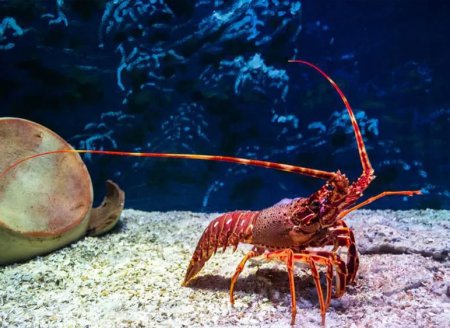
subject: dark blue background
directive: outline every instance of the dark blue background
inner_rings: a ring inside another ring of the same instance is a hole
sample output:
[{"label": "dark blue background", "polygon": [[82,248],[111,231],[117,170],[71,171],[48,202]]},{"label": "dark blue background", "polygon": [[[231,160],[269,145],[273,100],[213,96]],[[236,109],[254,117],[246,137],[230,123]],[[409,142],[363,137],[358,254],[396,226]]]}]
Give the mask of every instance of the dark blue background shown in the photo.
[{"label": "dark blue background", "polygon": [[[58,1],[1,1],[0,6],[0,115],[22,117],[38,122],[52,129],[78,148],[218,154],[263,159],[334,171],[339,169],[355,179],[361,171],[351,127],[339,97],[323,78],[307,67],[287,63],[287,59],[300,58],[314,62],[334,78],[346,94],[358,116],[377,177],[366,193],[372,195],[385,190],[423,189],[426,195],[409,199],[394,197],[377,201],[370,208],[450,208],[448,131],[450,127],[449,47],[450,5],[447,1],[225,1],[96,1],[68,0]],[[188,210],[220,211],[264,208],[284,198],[309,195],[324,182],[287,173],[221,163],[160,159],[113,158],[105,156],[87,156],[86,161],[100,199],[105,178],[111,178],[119,183],[127,193],[127,207],[149,210]]]}]

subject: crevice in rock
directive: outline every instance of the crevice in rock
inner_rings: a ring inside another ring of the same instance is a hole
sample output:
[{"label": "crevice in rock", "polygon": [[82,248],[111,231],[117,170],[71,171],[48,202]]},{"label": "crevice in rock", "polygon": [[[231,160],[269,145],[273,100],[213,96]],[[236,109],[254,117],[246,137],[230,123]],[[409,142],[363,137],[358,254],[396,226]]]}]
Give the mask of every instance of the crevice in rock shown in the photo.
[{"label": "crevice in rock", "polygon": [[406,247],[402,246],[398,246],[390,244],[380,244],[380,245],[360,251],[361,254],[366,254],[370,255],[379,254],[392,254],[396,255],[401,254],[416,254],[420,255],[424,257],[430,257],[435,260],[441,262],[449,260],[449,250],[436,251],[418,250],[410,249]]},{"label": "crevice in rock", "polygon": [[419,288],[423,286],[424,286],[425,281],[416,281],[418,282],[414,282],[402,288],[392,290],[383,292],[383,295],[388,297],[403,291],[407,292],[406,291]]}]

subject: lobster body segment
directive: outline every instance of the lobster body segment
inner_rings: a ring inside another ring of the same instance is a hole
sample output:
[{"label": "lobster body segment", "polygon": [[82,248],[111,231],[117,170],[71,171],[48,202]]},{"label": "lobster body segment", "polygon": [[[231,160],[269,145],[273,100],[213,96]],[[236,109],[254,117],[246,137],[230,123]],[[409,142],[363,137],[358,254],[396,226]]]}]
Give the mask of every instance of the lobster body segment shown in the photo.
[{"label": "lobster body segment", "polygon": [[289,235],[295,225],[288,218],[289,210],[291,206],[291,202],[282,204],[278,203],[271,207],[260,211],[235,211],[226,213],[216,218],[208,224],[198,242],[189,265],[183,284],[186,285],[201,269],[210,258],[220,247],[224,251],[229,246],[233,246],[235,251],[239,243],[246,243],[268,249],[276,249],[289,247],[293,245]]},{"label": "lobster body segment", "polygon": [[198,273],[213,254],[220,248],[224,251],[229,246],[233,246],[235,251],[239,243],[251,243],[251,238],[255,220],[261,211],[235,211],[226,213],[211,221],[204,231],[196,247],[186,273],[183,285],[185,285]]}]

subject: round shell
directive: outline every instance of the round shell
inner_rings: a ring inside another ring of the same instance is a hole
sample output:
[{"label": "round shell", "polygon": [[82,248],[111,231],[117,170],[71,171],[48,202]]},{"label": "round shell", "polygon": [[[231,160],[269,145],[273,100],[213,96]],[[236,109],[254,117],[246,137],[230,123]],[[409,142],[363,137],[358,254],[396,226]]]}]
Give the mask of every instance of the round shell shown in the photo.
[{"label": "round shell", "polygon": [[[88,224],[93,198],[92,183],[86,167],[78,154],[74,153],[65,153],[42,156],[26,161],[15,167],[0,178],[0,264],[5,264],[28,258],[54,250],[79,238],[85,234]],[[27,120],[15,118],[0,118],[0,173],[19,160],[31,155],[49,151],[72,148],[62,138],[50,130],[36,123]]]}]

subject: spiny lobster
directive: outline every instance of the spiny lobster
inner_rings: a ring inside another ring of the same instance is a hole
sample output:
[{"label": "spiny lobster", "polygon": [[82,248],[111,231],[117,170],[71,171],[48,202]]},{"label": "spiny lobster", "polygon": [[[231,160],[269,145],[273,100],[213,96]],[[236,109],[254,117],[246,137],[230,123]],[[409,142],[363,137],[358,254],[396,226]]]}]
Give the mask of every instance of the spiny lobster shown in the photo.
[{"label": "spiny lobster", "polygon": [[[420,194],[420,190],[406,191],[385,191],[358,204],[354,205],[375,177],[374,172],[368,157],[360,130],[348,100],[335,82],[324,72],[312,63],[301,60],[289,60],[311,67],[325,77],[337,92],[345,105],[353,127],[363,171],[360,177],[352,183],[340,171],[332,172],[285,164],[249,159],[225,156],[189,154],[151,153],[125,152],[121,151],[62,149],[36,154],[16,162],[0,174],[0,178],[17,165],[33,158],[52,154],[71,153],[82,153],[145,157],[159,157],[219,161],[270,168],[314,177],[326,180],[325,185],[307,198],[285,199],[266,209],[259,211],[237,211],[226,213],[213,220],[206,228],[199,240],[188,267],[183,283],[186,287],[200,271],[208,260],[220,248],[224,250],[230,245],[236,250],[239,243],[254,245],[253,249],[246,254],[237,267],[231,281],[229,294],[231,303],[234,304],[234,286],[248,259],[261,256],[268,260],[278,260],[286,263],[291,296],[291,324],[295,324],[296,312],[296,299],[294,281],[294,262],[300,262],[309,266],[317,291],[323,325],[331,299],[333,274],[336,269],[336,277],[335,298],[344,295],[347,284],[354,283],[359,265],[359,260],[353,232],[343,219],[349,213],[387,195],[404,195],[411,196]],[[319,273],[316,264],[326,266],[326,296],[324,300]],[[341,258],[339,251],[342,247],[347,249],[346,262]],[[317,247],[333,246],[331,250],[317,250]]]}]

